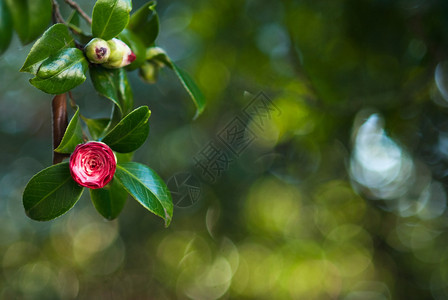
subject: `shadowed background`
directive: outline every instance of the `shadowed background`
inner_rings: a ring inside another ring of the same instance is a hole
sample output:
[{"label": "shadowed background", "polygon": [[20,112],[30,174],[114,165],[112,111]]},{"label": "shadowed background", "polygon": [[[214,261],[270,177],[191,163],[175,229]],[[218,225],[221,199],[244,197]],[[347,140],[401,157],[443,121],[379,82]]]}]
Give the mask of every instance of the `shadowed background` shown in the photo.
[{"label": "shadowed background", "polygon": [[[175,188],[177,203],[171,226],[165,230],[162,220],[148,212],[130,197],[117,221],[107,222],[96,212],[86,192],[74,209],[54,221],[42,223],[27,219],[20,199],[25,185],[32,175],[51,164],[50,97],[28,84],[29,75],[18,72],[31,46],[21,46],[16,36],[8,51],[0,57],[0,299],[367,299],[446,299],[448,295],[448,218],[446,210],[448,163],[448,34],[448,2],[435,0],[253,1],[196,1],[160,1],[157,7],[162,29],[157,42],[179,66],[188,70],[206,96],[207,108],[201,117],[193,121],[194,107],[175,75],[167,69],[162,71],[155,85],[145,85],[135,72],[129,73],[136,106],[148,105],[152,111],[148,141],[136,154],[136,160],[150,166]],[[102,117],[109,101],[98,96],[88,80],[72,92],[86,117]],[[252,138],[237,155],[226,150],[219,137],[231,136],[228,125],[241,120],[243,133]],[[211,150],[210,145],[217,146],[226,159],[217,160],[211,179],[196,162]],[[247,115],[257,99],[264,99],[267,106]],[[91,13],[94,1],[78,1],[85,11]],[[62,13],[66,18],[71,11],[60,1]],[[187,177],[193,190],[180,184]],[[144,1],[133,1],[134,10]]]}]

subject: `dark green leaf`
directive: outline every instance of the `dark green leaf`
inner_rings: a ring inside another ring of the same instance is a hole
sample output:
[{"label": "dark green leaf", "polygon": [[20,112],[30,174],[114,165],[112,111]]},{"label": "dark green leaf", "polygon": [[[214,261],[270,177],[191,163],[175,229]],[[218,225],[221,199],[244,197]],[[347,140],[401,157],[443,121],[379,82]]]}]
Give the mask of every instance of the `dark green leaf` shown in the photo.
[{"label": "dark green leaf", "polygon": [[165,225],[168,226],[171,222],[173,211],[173,205],[171,196],[163,180],[151,169],[147,166],[133,162],[118,164],[116,169],[115,178],[121,183],[131,196],[147,209],[165,220]]},{"label": "dark green leaf", "polygon": [[205,98],[200,90],[197,86],[193,79],[191,78],[187,72],[182,69],[178,68],[173,62],[172,64],[172,68],[175,72],[184,87],[189,94],[196,106],[196,113],[194,117],[195,120],[204,110],[205,108]]},{"label": "dark green leaf", "polygon": [[87,34],[81,29],[80,20],[81,18],[79,13],[75,10],[74,9],[72,13],[69,17],[66,22],[71,31],[75,34],[76,34],[77,38],[78,41],[83,44],[87,44],[92,38],[92,36]]},{"label": "dark green leaf", "polygon": [[105,218],[109,220],[113,220],[119,215],[123,208],[127,198],[128,194],[123,188],[117,181],[118,180],[113,179],[106,187],[99,189],[90,189],[90,193],[91,199],[97,211]]},{"label": "dark green leaf", "polygon": [[166,65],[173,70],[190,96],[194,103],[196,107],[196,113],[193,119],[195,119],[204,111],[205,107],[205,98],[200,90],[194,81],[187,72],[177,66],[167,55],[164,50],[158,47],[148,48],[146,58],[151,61],[156,61]]},{"label": "dark green leaf", "polygon": [[140,37],[146,47],[152,46],[158,35],[159,31],[159,20],[157,12],[155,11],[156,1],[150,1],[138,9],[131,17],[128,26],[128,28],[138,36]]},{"label": "dark green leaf", "polygon": [[83,117],[82,118],[86,124],[91,136],[93,140],[99,140],[103,135],[106,129],[110,122],[110,118],[92,119],[91,119]]},{"label": "dark green leaf", "polygon": [[13,26],[12,20],[9,9],[5,2],[4,1],[0,1],[0,54],[2,54],[8,47],[12,38]]},{"label": "dark green leaf", "polygon": [[77,145],[83,142],[83,136],[81,124],[79,118],[79,106],[68,125],[61,142],[57,148],[54,151],[61,153],[65,153],[67,154],[72,153]]},{"label": "dark green leaf", "polygon": [[129,21],[129,13],[132,9],[132,5],[130,0],[98,0],[95,5],[93,9],[92,18],[92,33],[94,37],[98,37],[107,40],[111,39],[116,36],[125,28]]},{"label": "dark green leaf", "polygon": [[61,49],[56,55],[50,57],[43,62],[36,76],[30,80],[30,83],[39,89],[50,94],[60,94],[68,91],[72,89],[85,81],[86,77],[85,74],[88,67],[88,63],[84,56],[83,52],[80,50],[75,48]]},{"label": "dark green leaf", "polygon": [[78,12],[79,11],[73,10],[66,22],[71,25],[75,26],[79,28],[80,26],[80,16]]},{"label": "dark green leaf", "polygon": [[131,162],[134,154],[134,152],[126,153],[120,153],[116,152],[115,154],[117,159],[117,163],[124,163]]},{"label": "dark green leaf", "polygon": [[135,34],[127,29],[124,29],[120,34],[119,36],[120,40],[121,40],[127,44],[134,53],[136,55],[136,59],[128,66],[125,68],[130,71],[136,69],[142,65],[145,62],[146,58],[145,59],[146,53],[146,48],[145,46],[139,37]]},{"label": "dark green leaf", "polygon": [[149,127],[148,120],[151,113],[147,106],[143,106],[136,109],[130,113],[124,118],[104,137],[102,141],[111,147],[115,152],[125,153],[132,152],[136,150],[145,142],[149,132]]},{"label": "dark green leaf", "polygon": [[74,39],[70,34],[67,27],[63,24],[56,24],[51,27],[36,41],[31,50],[25,62],[20,71],[23,72],[28,72],[34,74],[36,74],[41,63],[48,58],[53,55],[54,55],[62,49],[73,47],[75,46]]},{"label": "dark green leaf", "polygon": [[115,69],[106,69],[99,66],[89,68],[90,70],[91,79],[95,88],[99,94],[111,100],[118,107],[120,111],[123,116],[130,112],[133,106],[133,97],[132,90],[130,86],[128,81],[126,72],[123,68]]},{"label": "dark green leaf", "polygon": [[31,178],[26,187],[23,194],[23,204],[27,215],[32,219],[41,221],[45,221],[53,219],[65,213],[72,208],[81,196],[83,189],[72,179],[69,168],[69,163],[60,163],[49,167],[41,171]]},{"label": "dark green leaf", "polygon": [[5,0],[7,3],[10,9],[13,21],[14,27],[23,45],[24,44],[28,44],[34,40],[45,31],[51,20],[52,12],[52,0]]}]

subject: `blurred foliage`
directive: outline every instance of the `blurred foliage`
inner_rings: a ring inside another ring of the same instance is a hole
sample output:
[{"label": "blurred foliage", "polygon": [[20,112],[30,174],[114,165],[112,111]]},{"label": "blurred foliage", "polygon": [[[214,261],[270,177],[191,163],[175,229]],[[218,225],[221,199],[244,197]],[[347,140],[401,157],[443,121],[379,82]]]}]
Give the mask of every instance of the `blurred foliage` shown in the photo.
[{"label": "blurred foliage", "polygon": [[[44,224],[28,220],[21,205],[21,193],[30,176],[51,162],[50,97],[28,85],[26,75],[17,72],[29,50],[14,37],[10,48],[0,58],[0,135],[2,142],[0,160],[0,299],[370,299],[446,299],[448,295],[448,219],[446,208],[448,157],[448,34],[448,2],[441,0],[348,0],[220,1],[195,0],[187,3],[182,1],[160,1],[157,6],[162,28],[158,42],[178,65],[190,70],[208,102],[207,110],[195,121],[190,121],[195,109],[186,101],[167,101],[173,98],[188,98],[174,74],[162,70],[156,85],[143,85],[136,72],[130,73],[136,105],[148,105],[152,113],[150,139],[136,154],[136,160],[147,163],[167,180],[174,174],[186,170],[200,176],[193,159],[236,116],[240,116],[254,96],[243,97],[245,90],[255,96],[261,91],[272,101],[277,113],[265,118],[261,129],[254,118],[246,127],[257,137],[213,183],[202,181],[200,200],[192,205],[175,208],[172,225],[167,229],[154,217],[139,209],[139,204],[129,200],[119,220],[105,223],[85,196],[66,217]],[[106,117],[97,113],[109,102],[96,94],[92,86],[86,83],[72,93],[87,117]],[[89,14],[92,8],[91,0],[78,2]],[[62,12],[66,18],[71,11],[61,2]],[[135,8],[144,2],[134,1]]]}]

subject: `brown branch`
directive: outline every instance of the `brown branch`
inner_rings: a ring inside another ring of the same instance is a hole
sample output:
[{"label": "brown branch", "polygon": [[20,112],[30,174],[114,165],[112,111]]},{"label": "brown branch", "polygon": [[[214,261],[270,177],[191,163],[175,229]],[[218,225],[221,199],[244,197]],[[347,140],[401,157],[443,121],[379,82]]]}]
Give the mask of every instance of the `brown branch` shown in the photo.
[{"label": "brown branch", "polygon": [[59,5],[56,0],[54,0],[52,1],[53,11],[53,23],[61,23],[66,24],[66,23],[60,12],[59,7]]},{"label": "brown branch", "polygon": [[75,101],[72,93],[71,90],[67,93],[69,94],[70,105],[73,110],[76,110],[77,109],[77,105]]},{"label": "brown branch", "polygon": [[[61,23],[67,25],[72,32],[78,35],[81,33],[77,31],[68,24],[62,16],[60,12],[59,5],[56,0],[53,0],[52,4],[53,6],[53,12],[52,16],[53,22],[55,25],[57,23]],[[84,46],[79,43],[79,42],[75,40],[75,45],[78,49],[83,50]]]},{"label": "brown branch", "polygon": [[[63,137],[68,124],[67,113],[67,108],[66,93],[57,95],[53,98],[52,105],[52,117],[53,123],[52,121],[53,137],[53,149],[57,148],[62,140]],[[64,158],[68,157],[68,155],[59,153],[53,151],[53,164],[56,164],[62,162]]]},{"label": "brown branch", "polygon": [[65,0],[65,1],[68,5],[74,9],[90,24],[92,24],[92,20],[91,19],[81,8],[77,3],[71,0]]},{"label": "brown branch", "polygon": [[[75,101],[71,91],[68,92],[69,96],[69,99],[71,108],[75,111],[78,109],[78,106]],[[83,128],[82,131],[82,136],[84,143],[88,141],[89,140]]]}]

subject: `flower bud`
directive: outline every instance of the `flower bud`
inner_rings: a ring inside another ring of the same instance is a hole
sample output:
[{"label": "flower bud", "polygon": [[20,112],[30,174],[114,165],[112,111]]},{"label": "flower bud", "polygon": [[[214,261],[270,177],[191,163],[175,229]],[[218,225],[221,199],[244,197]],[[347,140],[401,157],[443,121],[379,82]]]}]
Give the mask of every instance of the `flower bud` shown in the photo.
[{"label": "flower bud", "polygon": [[111,40],[107,41],[111,51],[109,58],[107,62],[103,64],[104,67],[111,68],[118,68],[126,66],[132,63],[136,58],[135,54],[132,51],[127,44],[120,40],[114,38]]},{"label": "flower bud", "polygon": [[147,49],[146,54],[146,59],[149,60],[154,58],[158,56],[166,56],[166,55],[165,51],[161,48],[157,47],[151,47]]},{"label": "flower bud", "polygon": [[93,38],[85,47],[85,53],[88,59],[91,63],[97,64],[101,64],[107,62],[111,53],[109,45],[105,40],[98,38]]},{"label": "flower bud", "polygon": [[115,174],[117,161],[114,153],[105,143],[99,142],[88,142],[86,143],[77,145],[70,157],[70,171],[73,179],[80,185],[89,188],[95,189],[102,188],[110,182]]},{"label": "flower bud", "polygon": [[142,79],[146,82],[152,84],[156,82],[157,80],[160,67],[161,66],[157,63],[152,61],[146,61],[141,67],[139,71],[139,73]]}]

